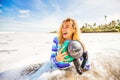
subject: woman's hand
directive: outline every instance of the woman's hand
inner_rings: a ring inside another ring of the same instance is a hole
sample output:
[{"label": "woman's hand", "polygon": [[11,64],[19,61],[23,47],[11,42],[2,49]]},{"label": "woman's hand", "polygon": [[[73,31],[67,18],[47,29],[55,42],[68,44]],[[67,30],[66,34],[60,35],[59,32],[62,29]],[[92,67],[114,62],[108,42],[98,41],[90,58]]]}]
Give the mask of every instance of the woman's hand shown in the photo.
[{"label": "woman's hand", "polygon": [[61,53],[62,51],[65,47],[64,47],[60,49],[56,57],[56,60],[59,62],[65,62],[65,61],[64,57],[68,55],[68,53],[67,52]]}]

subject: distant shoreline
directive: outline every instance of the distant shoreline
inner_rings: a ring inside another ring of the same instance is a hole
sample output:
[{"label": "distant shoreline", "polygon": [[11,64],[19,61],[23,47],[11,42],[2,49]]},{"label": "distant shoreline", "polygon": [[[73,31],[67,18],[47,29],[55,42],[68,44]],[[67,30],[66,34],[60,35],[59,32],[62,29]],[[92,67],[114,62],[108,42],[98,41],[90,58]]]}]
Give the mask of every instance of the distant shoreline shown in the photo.
[{"label": "distant shoreline", "polygon": [[[80,32],[83,33],[120,33],[120,32]],[[57,33],[57,31],[51,31],[53,32],[48,32],[51,33]]]},{"label": "distant shoreline", "polygon": [[[57,34],[59,32],[53,32],[50,31],[46,32],[41,32],[43,33],[40,32],[0,32],[0,35],[4,34],[2,35],[7,34],[14,34],[18,33],[20,34],[23,33],[21,34],[25,33],[29,33],[32,34],[30,33],[39,34],[44,34],[44,33],[47,34],[45,33],[50,34]],[[86,33],[84,34],[89,33],[120,33],[120,32],[80,32],[82,33]]]}]

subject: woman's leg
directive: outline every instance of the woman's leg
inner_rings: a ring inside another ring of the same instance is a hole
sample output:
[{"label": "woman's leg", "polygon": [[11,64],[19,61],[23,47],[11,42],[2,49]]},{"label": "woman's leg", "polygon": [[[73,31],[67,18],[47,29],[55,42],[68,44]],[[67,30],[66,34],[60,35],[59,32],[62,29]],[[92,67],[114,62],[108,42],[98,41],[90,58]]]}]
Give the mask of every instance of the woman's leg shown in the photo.
[{"label": "woman's leg", "polygon": [[57,69],[57,67],[49,61],[50,62],[47,62],[37,71],[30,76],[30,80],[40,77],[43,73],[47,72],[51,72]]}]

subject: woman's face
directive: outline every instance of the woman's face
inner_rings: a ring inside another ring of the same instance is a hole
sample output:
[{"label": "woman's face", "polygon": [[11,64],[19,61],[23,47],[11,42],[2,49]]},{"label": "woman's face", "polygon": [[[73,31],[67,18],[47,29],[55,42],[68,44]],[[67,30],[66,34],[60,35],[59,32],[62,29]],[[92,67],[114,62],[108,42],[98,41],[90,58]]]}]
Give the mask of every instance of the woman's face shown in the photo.
[{"label": "woman's face", "polygon": [[70,21],[68,21],[64,23],[62,27],[62,34],[63,38],[67,39],[65,40],[69,39],[72,39],[72,34],[73,36],[74,30],[72,24],[72,22]]}]

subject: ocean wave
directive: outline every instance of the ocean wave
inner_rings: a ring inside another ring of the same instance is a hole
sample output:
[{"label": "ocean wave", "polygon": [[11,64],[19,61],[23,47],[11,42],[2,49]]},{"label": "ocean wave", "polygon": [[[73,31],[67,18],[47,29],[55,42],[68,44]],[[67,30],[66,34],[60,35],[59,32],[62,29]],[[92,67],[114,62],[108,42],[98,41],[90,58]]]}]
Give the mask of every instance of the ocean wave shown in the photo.
[{"label": "ocean wave", "polygon": [[[77,72],[75,70],[74,66],[68,69],[64,70],[57,70],[53,72],[49,72],[44,74],[37,79],[40,80],[120,80],[120,53],[119,51],[113,49],[113,50],[108,51],[109,53],[109,55],[104,54],[107,52],[102,53],[101,56],[99,55],[96,57],[92,58],[91,63],[91,67],[90,71],[88,71],[84,72],[82,75],[77,74]],[[1,79],[0,80],[29,80],[29,74],[34,74],[34,72],[35,72],[43,65],[39,64],[33,64],[35,65],[30,65],[22,68],[20,69],[12,70],[1,73],[0,76]],[[115,54],[113,57],[114,52]],[[95,55],[97,55],[96,53]],[[119,56],[117,56],[118,54]]]}]

